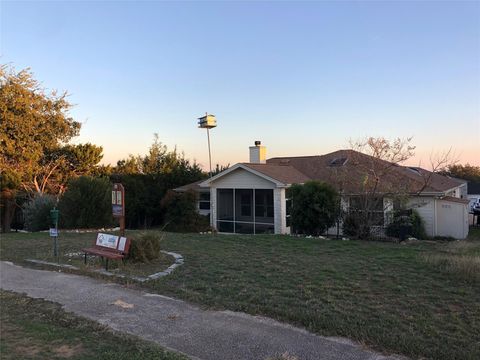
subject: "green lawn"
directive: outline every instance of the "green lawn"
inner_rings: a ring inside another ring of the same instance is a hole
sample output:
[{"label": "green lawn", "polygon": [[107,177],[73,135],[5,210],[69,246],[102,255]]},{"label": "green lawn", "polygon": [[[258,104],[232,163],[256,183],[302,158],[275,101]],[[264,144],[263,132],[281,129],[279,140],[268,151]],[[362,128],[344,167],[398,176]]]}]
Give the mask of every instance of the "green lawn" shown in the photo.
[{"label": "green lawn", "polygon": [[[82,270],[104,269],[105,265],[98,256],[88,255],[88,266],[84,267],[84,257],[80,249],[93,246],[96,233],[79,233],[73,232],[65,233],[61,233],[59,239],[59,257],[55,258],[53,252],[53,241],[47,232],[38,232],[36,233],[21,233],[1,234],[2,239],[1,248],[1,259],[10,259],[22,264],[32,266],[24,259],[36,259],[56,263],[72,265],[81,268]],[[125,265],[120,261],[109,261],[109,271],[115,273],[126,275],[141,276],[147,276],[160,271],[164,270],[174,263],[175,259],[171,256],[166,254],[160,253],[159,258],[147,264],[129,262]]]},{"label": "green lawn", "polygon": [[[480,359],[480,277],[480,231],[476,228],[467,242],[419,242],[407,245],[375,242],[310,239],[281,236],[260,236],[167,234],[162,248],[183,254],[186,262],[170,276],[140,285],[151,291],[173,296],[210,307],[264,315],[304,327],[321,335],[343,336],[362,342],[380,351],[400,353],[414,358],[449,359]],[[35,252],[37,257],[51,248],[47,234],[10,234],[1,237],[1,257],[19,262],[28,254]],[[68,234],[63,236],[63,248],[84,246],[83,241],[92,242],[92,234]]]},{"label": "green lawn", "polygon": [[97,359],[128,360],[135,359],[142,360],[146,359],[157,360],[182,360],[187,358],[166,351],[153,343],[147,342],[132,336],[127,336],[113,332],[95,322],[75,316],[62,310],[58,304],[38,299],[32,299],[25,296],[4,291],[0,291],[1,310],[0,315],[0,356],[1,360],[34,359],[84,359],[92,360]]}]

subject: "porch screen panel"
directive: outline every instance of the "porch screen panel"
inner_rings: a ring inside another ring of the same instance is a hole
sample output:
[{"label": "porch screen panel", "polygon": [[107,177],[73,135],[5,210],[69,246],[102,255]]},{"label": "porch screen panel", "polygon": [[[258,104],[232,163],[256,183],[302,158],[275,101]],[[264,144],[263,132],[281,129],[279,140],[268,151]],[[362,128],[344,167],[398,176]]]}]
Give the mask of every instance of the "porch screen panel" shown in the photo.
[{"label": "porch screen panel", "polygon": [[234,211],[233,204],[234,206],[233,197],[233,189],[217,189],[217,219],[219,220],[234,221]]},{"label": "porch screen panel", "polygon": [[229,221],[217,221],[217,230],[220,232],[229,233],[233,233],[234,231],[234,223]]},{"label": "porch screen panel", "polygon": [[234,216],[234,189],[217,189],[217,228],[219,232],[225,232],[230,233],[234,232],[234,222],[233,224]]},{"label": "porch screen panel", "polygon": [[253,207],[253,189],[235,189],[235,221],[246,222],[253,222],[253,216],[254,212]]},{"label": "porch screen panel", "polygon": [[274,212],[273,189],[217,189],[217,220],[216,224],[219,232],[225,232],[246,234],[265,233],[274,233]]},{"label": "porch screen panel", "polygon": [[235,222],[235,233],[244,234],[254,234],[254,224],[252,223],[239,222]]},{"label": "porch screen panel", "polygon": [[255,223],[274,224],[274,213],[273,190],[271,189],[255,189]]},{"label": "porch screen panel", "polygon": [[255,224],[255,234],[273,234],[274,232],[274,224]]}]

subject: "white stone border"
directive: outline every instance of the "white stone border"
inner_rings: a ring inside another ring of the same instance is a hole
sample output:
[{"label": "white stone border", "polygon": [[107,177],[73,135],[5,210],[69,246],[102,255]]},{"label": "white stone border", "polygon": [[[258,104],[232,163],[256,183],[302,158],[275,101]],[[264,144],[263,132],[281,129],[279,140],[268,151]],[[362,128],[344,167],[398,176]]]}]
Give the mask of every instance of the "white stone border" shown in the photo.
[{"label": "white stone border", "polygon": [[[141,276],[132,276],[112,273],[103,269],[94,270],[94,272],[102,274],[108,276],[112,276],[122,278],[126,278],[138,281],[143,282],[160,278],[166,276],[170,274],[178,267],[184,264],[184,259],[182,255],[177,253],[164,251],[162,250],[161,252],[168,255],[172,256],[175,260],[173,264],[163,271],[152,274],[145,277]],[[66,264],[62,264],[40,260],[34,259],[25,259],[25,261],[36,264],[47,265],[64,268],[74,270],[80,270],[80,268],[72,265]]]},{"label": "white stone border", "polygon": [[183,256],[177,253],[164,251],[160,251],[175,258],[175,262],[165,270],[161,272],[159,272],[152,274],[147,277],[143,281],[155,279],[171,274],[175,269],[176,268],[184,264],[184,260]]}]

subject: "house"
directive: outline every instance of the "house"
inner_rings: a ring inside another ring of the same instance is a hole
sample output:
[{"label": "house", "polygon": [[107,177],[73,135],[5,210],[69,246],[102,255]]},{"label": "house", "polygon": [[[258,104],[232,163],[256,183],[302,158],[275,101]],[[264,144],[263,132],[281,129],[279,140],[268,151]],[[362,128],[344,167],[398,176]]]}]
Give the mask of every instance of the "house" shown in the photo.
[{"label": "house", "polygon": [[197,207],[197,211],[202,215],[206,216],[210,215],[210,189],[207,187],[201,187],[200,184],[206,180],[200,180],[193,183],[188,184],[174,189],[174,191],[182,193],[182,192],[193,191],[198,194]]},{"label": "house", "polygon": [[473,204],[477,202],[480,202],[480,182],[468,182],[467,187],[468,187],[467,192],[467,198],[469,201],[469,212],[473,213]]},{"label": "house", "polygon": [[478,211],[474,213],[474,204],[479,204],[480,202],[480,182],[468,182],[467,198],[469,201],[469,223],[472,225],[480,225],[480,215],[478,215]]},{"label": "house", "polygon": [[465,182],[437,174],[418,167],[405,167],[374,158],[365,154],[351,150],[340,150],[328,154],[315,156],[281,157],[266,159],[266,148],[256,141],[254,146],[250,147],[250,161],[246,163],[239,163],[209,179],[186,187],[204,193],[206,188],[210,193],[210,216],[211,226],[220,232],[231,233],[256,234],[267,233],[290,234],[287,189],[293,184],[301,184],[312,179],[332,184],[342,195],[342,207],[347,211],[353,207],[365,190],[365,184],[379,174],[383,174],[380,182],[375,183],[380,204],[373,211],[378,214],[378,227],[383,228],[388,223],[392,211],[396,206],[393,194],[403,193],[408,195],[407,206],[416,209],[424,221],[427,235],[432,236],[447,236],[462,239],[468,235],[468,215],[467,210],[468,200],[462,198],[466,186]]}]

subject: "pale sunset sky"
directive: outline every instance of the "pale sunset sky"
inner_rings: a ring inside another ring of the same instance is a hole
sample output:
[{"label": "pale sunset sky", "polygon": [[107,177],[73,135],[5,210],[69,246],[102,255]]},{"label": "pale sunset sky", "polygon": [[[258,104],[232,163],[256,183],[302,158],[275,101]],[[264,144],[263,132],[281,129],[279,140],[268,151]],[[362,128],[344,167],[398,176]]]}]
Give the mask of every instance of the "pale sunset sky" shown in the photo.
[{"label": "pale sunset sky", "polygon": [[480,3],[476,1],[334,2],[315,1],[305,2],[234,2],[230,1],[202,2],[124,2],[63,1],[47,2],[1,1],[1,64],[9,63],[18,70],[29,67],[46,88],[68,90],[73,107],[72,116],[83,124],[78,142],[91,142],[104,147],[104,163],[112,163],[131,154],[145,154],[156,132],[165,145],[183,150],[188,158],[195,159],[206,168],[208,159],[206,131],[197,128],[196,119],[207,111],[216,115],[219,126],[211,131],[213,163],[230,164],[248,160],[248,147],[257,139],[267,146],[268,157],[322,154],[348,147],[349,140],[368,136],[411,137],[418,150],[409,164],[427,167],[430,154],[452,149],[461,163],[480,164]]}]

